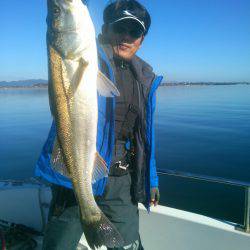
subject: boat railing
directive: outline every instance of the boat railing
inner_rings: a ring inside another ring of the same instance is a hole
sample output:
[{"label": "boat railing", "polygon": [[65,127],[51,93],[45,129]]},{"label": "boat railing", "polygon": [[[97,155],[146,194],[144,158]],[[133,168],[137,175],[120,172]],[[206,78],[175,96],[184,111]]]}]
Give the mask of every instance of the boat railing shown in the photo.
[{"label": "boat railing", "polygon": [[165,175],[179,177],[184,178],[193,179],[206,182],[210,182],[239,187],[244,188],[245,192],[245,198],[244,217],[244,221],[243,225],[236,225],[235,229],[246,232],[246,233],[250,233],[250,182],[248,182],[237,180],[211,176],[206,175],[194,174],[192,173],[173,170],[167,169],[157,169],[158,175]]}]

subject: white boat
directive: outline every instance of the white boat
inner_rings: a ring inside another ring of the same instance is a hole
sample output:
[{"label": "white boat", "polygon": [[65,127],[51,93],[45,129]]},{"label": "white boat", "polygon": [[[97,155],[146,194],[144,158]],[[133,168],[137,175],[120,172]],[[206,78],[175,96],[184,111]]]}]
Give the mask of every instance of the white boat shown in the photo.
[{"label": "white boat", "polygon": [[[221,221],[194,213],[159,205],[151,209],[150,215],[140,204],[140,232],[143,244],[145,250],[250,250],[250,233],[246,232],[240,231],[231,223]],[[51,200],[51,192],[49,186],[41,183],[33,179],[28,181],[0,181],[0,228],[13,226],[20,224],[34,230],[29,232],[36,244],[35,250],[40,250],[42,245],[43,231],[47,221],[49,205]],[[78,250],[83,249],[90,249],[83,236],[78,245]],[[25,249],[21,247],[12,249]],[[40,235],[35,233],[39,231]],[[102,247],[103,250],[107,248]]]}]

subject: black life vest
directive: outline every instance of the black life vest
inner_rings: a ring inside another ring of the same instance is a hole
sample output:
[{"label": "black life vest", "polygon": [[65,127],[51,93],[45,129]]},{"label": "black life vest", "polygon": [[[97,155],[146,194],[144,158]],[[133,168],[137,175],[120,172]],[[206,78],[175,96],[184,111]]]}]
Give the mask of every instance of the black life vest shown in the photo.
[{"label": "black life vest", "polygon": [[134,132],[136,123],[140,112],[139,109],[139,102],[140,96],[138,83],[134,75],[133,69],[129,62],[115,58],[114,57],[115,74],[116,84],[120,92],[120,96],[116,97],[115,112],[115,142],[113,162],[116,162],[120,160],[124,160],[128,152],[125,145],[128,140],[130,143],[130,149],[132,149],[133,145]]}]

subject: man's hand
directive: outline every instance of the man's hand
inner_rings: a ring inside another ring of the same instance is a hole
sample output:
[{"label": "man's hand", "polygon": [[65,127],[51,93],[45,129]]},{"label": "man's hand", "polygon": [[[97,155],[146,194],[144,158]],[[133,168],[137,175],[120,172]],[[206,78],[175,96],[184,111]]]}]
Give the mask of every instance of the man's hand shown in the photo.
[{"label": "man's hand", "polygon": [[153,206],[157,206],[159,202],[160,198],[159,188],[157,187],[153,187],[155,188],[151,188],[150,193],[151,200],[150,201],[150,206],[155,205]]}]

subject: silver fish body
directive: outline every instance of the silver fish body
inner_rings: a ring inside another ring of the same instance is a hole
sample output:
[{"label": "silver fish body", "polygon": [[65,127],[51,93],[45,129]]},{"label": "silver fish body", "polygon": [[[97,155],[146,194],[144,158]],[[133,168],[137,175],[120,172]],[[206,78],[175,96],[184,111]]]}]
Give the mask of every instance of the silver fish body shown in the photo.
[{"label": "silver fish body", "polygon": [[[87,8],[80,0],[48,0],[47,33],[48,64],[49,74],[49,98],[51,111],[56,124],[57,136],[54,146],[53,154],[60,152],[62,164],[66,167],[66,171],[72,182],[73,187],[80,209],[80,217],[82,223],[85,236],[91,248],[95,248],[104,245],[111,247],[118,247],[122,245],[123,241],[119,233],[98,207],[94,199],[92,188],[92,182],[104,177],[107,173],[107,169],[104,161],[98,154],[96,148],[97,123],[98,119],[97,94],[98,70],[96,42],[95,41],[95,30]],[[107,80],[102,74],[101,79]]]}]

